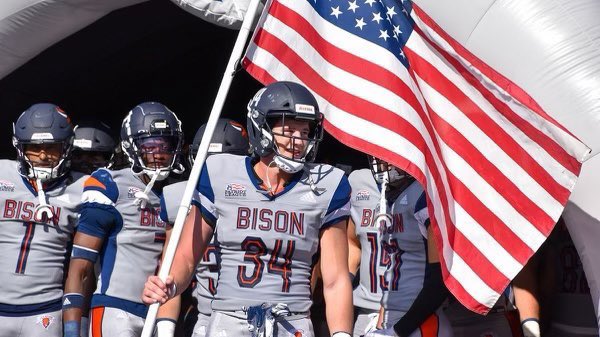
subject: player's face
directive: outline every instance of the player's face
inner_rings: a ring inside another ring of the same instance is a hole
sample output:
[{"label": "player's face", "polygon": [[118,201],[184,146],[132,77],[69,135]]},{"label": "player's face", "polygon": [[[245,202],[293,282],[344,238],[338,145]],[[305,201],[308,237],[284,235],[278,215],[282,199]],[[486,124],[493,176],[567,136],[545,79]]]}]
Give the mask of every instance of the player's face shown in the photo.
[{"label": "player's face", "polygon": [[141,153],[141,157],[144,162],[146,167],[156,169],[169,167],[173,160],[176,148],[176,141],[174,137],[154,136],[145,138],[139,140],[137,145]]},{"label": "player's face", "polygon": [[310,123],[307,121],[296,120],[291,118],[286,120],[280,119],[273,126],[272,131],[279,154],[294,159],[298,159],[303,158],[308,145],[308,142],[311,131]]},{"label": "player's face", "polygon": [[58,143],[52,143],[48,144],[26,144],[24,147],[24,153],[28,160],[36,167],[53,167],[57,165],[60,159],[62,152],[62,144]]}]

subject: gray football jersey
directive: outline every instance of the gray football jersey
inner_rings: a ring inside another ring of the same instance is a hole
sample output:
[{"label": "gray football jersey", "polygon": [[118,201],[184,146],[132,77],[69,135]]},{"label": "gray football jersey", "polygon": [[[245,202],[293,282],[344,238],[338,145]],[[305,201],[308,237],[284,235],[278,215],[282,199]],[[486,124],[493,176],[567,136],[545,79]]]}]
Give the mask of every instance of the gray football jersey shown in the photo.
[{"label": "gray football jersey", "polygon": [[389,263],[385,275],[385,280],[382,304],[385,309],[405,312],[409,309],[421,290],[428,265],[427,254],[427,234],[426,221],[428,217],[426,202],[423,190],[419,183],[415,181],[404,190],[393,203],[391,209],[392,225],[386,232],[383,238],[385,249],[384,261]]},{"label": "gray football jersey", "polygon": [[34,217],[34,212],[39,203],[36,189],[17,172],[17,162],[9,160],[0,160],[0,223],[3,228],[3,233],[0,237],[0,249],[4,257],[0,260],[0,302],[9,305],[33,305],[56,301],[60,302],[63,292],[64,270],[77,219],[77,213],[79,209],[84,176],[79,173],[72,173],[50,184],[45,191],[47,202],[52,208],[54,215],[51,219]]},{"label": "gray football jersey", "polygon": [[152,191],[148,195],[149,201],[144,209],[134,204],[136,192],[144,191],[146,185],[127,168],[115,171],[104,169],[97,170],[86,180],[82,197],[83,203],[78,231],[104,239],[104,245],[100,255],[101,269],[96,290],[92,298],[92,307],[105,306],[119,308],[144,318],[147,308],[141,301],[141,296],[147,277],[155,273],[165,240],[165,223],[160,218],[160,197]]},{"label": "gray football jersey", "polygon": [[253,170],[251,158],[224,154],[209,157],[200,177],[198,188],[199,193],[194,201],[201,209],[204,217],[210,222],[216,223],[215,232],[215,241],[220,258],[220,268],[217,291],[211,307],[216,310],[236,310],[264,303],[286,303],[292,312],[308,312],[311,302],[310,276],[318,251],[320,230],[341,221],[345,221],[349,216],[350,186],[342,171],[328,165],[306,164],[305,169],[295,174],[282,192],[272,196],[260,188],[260,183]]},{"label": "gray football jersey", "polygon": [[590,294],[590,290],[579,255],[565,224],[562,217],[557,224],[548,244],[553,245],[559,258],[554,263],[557,290],[552,301],[556,304],[552,307],[552,322],[571,327],[580,327],[594,329],[598,327],[594,309],[594,305]]},{"label": "gray football jersey", "polygon": [[[196,277],[197,283],[192,295],[197,301],[197,307],[199,312],[207,315],[211,315],[211,303],[217,288],[216,288],[218,277],[218,264],[217,253],[213,237],[197,268],[196,273]],[[163,188],[163,193],[161,197],[161,211],[160,215],[162,220],[172,225],[174,224],[182,197],[186,187],[187,181],[183,181],[167,186]]]},{"label": "gray football jersey", "polygon": [[349,177],[349,182],[352,188],[351,201],[351,216],[355,226],[355,233],[361,245],[361,260],[359,272],[359,285],[354,290],[353,295],[354,305],[358,307],[374,310],[378,310],[380,306],[380,302],[382,294],[382,286],[385,282],[384,278],[384,274],[386,267],[381,259],[383,255],[382,252],[383,247],[378,229],[375,225],[374,221],[376,216],[381,194],[378,186],[374,178],[370,169],[361,169],[351,173]]}]

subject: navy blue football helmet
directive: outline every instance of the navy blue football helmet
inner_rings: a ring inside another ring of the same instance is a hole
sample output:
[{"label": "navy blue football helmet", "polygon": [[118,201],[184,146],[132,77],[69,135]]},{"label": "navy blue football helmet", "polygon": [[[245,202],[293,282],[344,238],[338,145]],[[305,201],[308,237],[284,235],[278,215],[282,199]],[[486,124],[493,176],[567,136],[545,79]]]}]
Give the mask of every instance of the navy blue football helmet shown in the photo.
[{"label": "navy blue football helmet", "polygon": [[[208,150],[208,154],[227,153],[241,155],[249,155],[249,143],[247,131],[242,125],[235,121],[225,118],[220,118],[217,122]],[[188,156],[189,165],[192,165],[196,156],[203,136],[206,128],[206,124],[203,124],[196,132],[193,142],[190,146]]]},{"label": "navy blue football helmet", "polygon": [[[145,102],[134,107],[123,121],[121,129],[121,147],[131,163],[131,168],[135,175],[144,173],[150,176],[158,174],[157,180],[163,180],[167,178],[171,171],[178,173],[184,172],[184,168],[181,162],[181,152],[184,139],[180,121],[174,113],[163,104],[155,102]],[[164,157],[172,156],[168,163],[160,160]]]},{"label": "navy blue football helmet", "polygon": [[[73,127],[69,118],[58,106],[48,103],[41,103],[33,105],[21,114],[15,123],[13,123],[13,145],[17,151],[18,169],[20,174],[25,177],[31,179],[38,179],[42,182],[49,181],[60,177],[66,174],[70,169],[70,164],[74,135]],[[59,158],[48,165],[41,166],[28,158],[25,153],[30,148],[41,145],[50,146],[56,146],[59,150],[60,154]]]},{"label": "navy blue football helmet", "polygon": [[[254,97],[248,104],[247,125],[251,149],[255,155],[262,157],[275,153],[274,162],[283,170],[291,173],[299,171],[306,162],[311,162],[315,159],[318,147],[323,137],[323,115],[319,110],[318,104],[312,93],[306,88],[298,83],[281,81],[273,83],[258,91]],[[283,126],[290,119],[309,121],[310,129],[307,137],[290,137],[294,141],[300,140],[308,142],[302,155],[287,156],[279,152],[274,140],[273,125],[280,120]]]},{"label": "navy blue football helmet", "polygon": [[116,142],[112,135],[112,130],[108,125],[100,121],[86,121],[78,124],[75,128],[75,137],[73,147],[72,169],[83,173],[90,174],[97,169],[103,167],[110,167],[116,146]]}]

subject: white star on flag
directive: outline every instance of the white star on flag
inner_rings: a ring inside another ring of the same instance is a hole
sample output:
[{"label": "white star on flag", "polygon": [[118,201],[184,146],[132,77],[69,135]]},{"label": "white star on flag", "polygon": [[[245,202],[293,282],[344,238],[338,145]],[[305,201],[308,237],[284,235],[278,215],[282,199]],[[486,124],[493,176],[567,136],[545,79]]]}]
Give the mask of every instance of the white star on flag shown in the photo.
[{"label": "white star on flag", "polygon": [[359,8],[359,7],[356,2],[356,0],[355,0],[352,2],[348,1],[349,6],[348,10],[352,10],[355,14],[356,13],[356,9]]},{"label": "white star on flag", "polygon": [[385,39],[383,40],[386,41],[388,40],[386,39],[390,37],[387,31],[388,30],[380,30],[380,34],[379,38]]},{"label": "white star on flag", "polygon": [[394,15],[398,15],[397,14],[395,11],[395,7],[393,5],[390,9],[390,7],[385,7],[387,8],[387,12],[386,14],[390,19],[393,18]]},{"label": "white star on flag", "polygon": [[376,21],[379,24],[382,19],[383,21],[383,18],[381,16],[379,12],[377,13],[373,13],[373,17],[372,21]]},{"label": "white star on flag", "polygon": [[332,11],[331,15],[335,16],[336,18],[337,19],[338,19],[340,14],[342,14],[342,13],[339,8],[339,6],[335,8],[331,7]]},{"label": "white star on flag", "polygon": [[366,4],[370,5],[372,8],[373,3],[377,2],[375,1],[377,0],[366,0],[365,3]]},{"label": "white star on flag", "polygon": [[354,19],[356,20],[356,24],[355,27],[359,28],[361,31],[366,24],[364,21],[365,20],[361,17],[360,19]]}]

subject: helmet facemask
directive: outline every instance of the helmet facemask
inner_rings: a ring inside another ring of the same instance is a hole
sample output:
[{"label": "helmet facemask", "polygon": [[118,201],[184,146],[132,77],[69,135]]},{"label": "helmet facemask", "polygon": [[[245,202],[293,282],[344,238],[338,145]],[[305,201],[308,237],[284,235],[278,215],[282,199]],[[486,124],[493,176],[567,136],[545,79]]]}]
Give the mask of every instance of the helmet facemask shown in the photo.
[{"label": "helmet facemask", "polygon": [[[314,161],[319,144],[323,138],[322,118],[313,119],[302,118],[297,116],[293,117],[285,113],[270,113],[266,122],[260,130],[262,138],[262,142],[265,148],[270,148],[275,155],[273,160],[278,167],[284,171],[290,173],[294,173],[299,171],[304,167],[305,163]],[[305,124],[301,122],[308,122],[308,126],[306,130],[298,129],[298,124]],[[277,139],[283,140],[283,144],[278,144]]]},{"label": "helmet facemask", "polygon": [[[150,134],[131,138],[127,141],[122,142],[123,147],[133,165],[134,172],[139,173],[144,173],[149,176],[158,175],[156,180],[160,181],[166,179],[169,175],[171,171],[179,171],[177,166],[180,166],[178,159],[181,153],[182,141],[182,136],[174,134],[163,135],[161,134]],[[136,153],[132,156],[128,154]]]},{"label": "helmet facemask", "polygon": [[34,179],[39,180],[44,183],[59,178],[68,172],[71,164],[72,138],[67,140],[33,140],[27,141],[19,140],[13,136],[13,144],[17,151],[19,160],[19,170],[22,175],[30,179]]},{"label": "helmet facemask", "polygon": [[382,184],[384,180],[391,186],[399,183],[409,176],[406,172],[392,165],[385,161],[369,155],[369,166],[374,178],[378,184]]}]

